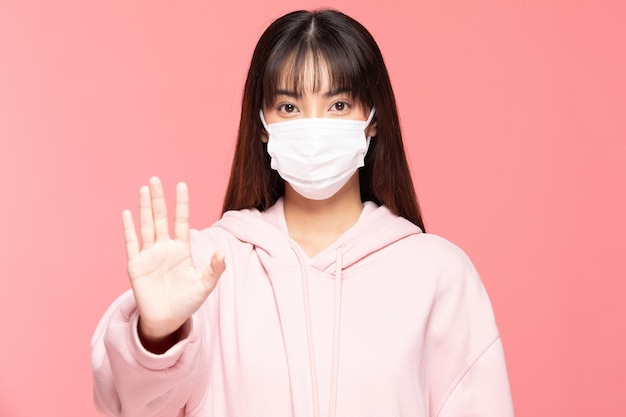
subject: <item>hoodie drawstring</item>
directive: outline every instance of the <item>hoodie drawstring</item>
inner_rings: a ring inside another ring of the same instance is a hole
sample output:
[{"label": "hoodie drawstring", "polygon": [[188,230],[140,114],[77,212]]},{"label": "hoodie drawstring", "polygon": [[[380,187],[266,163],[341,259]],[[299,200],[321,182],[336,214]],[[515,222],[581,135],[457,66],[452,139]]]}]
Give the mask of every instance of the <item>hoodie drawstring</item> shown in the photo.
[{"label": "hoodie drawstring", "polygon": [[340,335],[341,299],[343,260],[343,247],[339,247],[337,251],[336,271],[335,275],[334,296],[334,315],[332,364],[330,400],[329,417],[335,417],[336,413],[338,382],[339,353],[340,341],[339,343]]},{"label": "hoodie drawstring", "polygon": [[[343,258],[343,247],[339,247],[337,251],[336,268],[334,288],[333,340],[331,381],[330,385],[331,389],[330,394],[329,417],[336,417],[336,412],[338,383],[340,322],[341,320],[341,300],[342,280]],[[319,387],[317,377],[317,369],[315,357],[310,302],[308,275],[305,263],[298,249],[294,247],[292,248],[298,259],[301,269],[301,275],[307,339],[311,377],[314,417],[320,417]]]},{"label": "hoodie drawstring", "polygon": [[319,400],[319,393],[314,349],[311,319],[310,298],[309,294],[308,275],[305,263],[298,249],[292,247],[293,251],[295,252],[301,267],[301,276],[303,292],[303,298],[305,313],[306,332],[308,345],[310,370],[311,376],[314,417],[320,417]]}]

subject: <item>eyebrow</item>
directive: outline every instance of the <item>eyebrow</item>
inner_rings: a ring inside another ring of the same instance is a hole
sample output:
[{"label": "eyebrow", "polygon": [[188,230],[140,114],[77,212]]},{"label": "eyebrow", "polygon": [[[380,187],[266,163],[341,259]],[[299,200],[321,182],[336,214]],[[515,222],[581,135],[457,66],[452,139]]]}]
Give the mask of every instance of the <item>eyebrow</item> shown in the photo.
[{"label": "eyebrow", "polygon": [[[347,87],[342,87],[330,90],[324,93],[324,97],[328,98],[342,94],[347,93],[352,94],[352,90]],[[282,89],[276,89],[274,96],[284,96],[296,98],[301,98],[302,94],[298,92],[292,90]]]},{"label": "eyebrow", "polygon": [[274,91],[274,96],[286,96],[296,98],[300,98],[301,96],[301,94],[291,90],[282,89],[278,89]]},{"label": "eyebrow", "polygon": [[323,94],[327,98],[335,96],[346,93],[348,93],[352,94],[352,90],[350,88],[346,87],[341,87],[329,91]]}]

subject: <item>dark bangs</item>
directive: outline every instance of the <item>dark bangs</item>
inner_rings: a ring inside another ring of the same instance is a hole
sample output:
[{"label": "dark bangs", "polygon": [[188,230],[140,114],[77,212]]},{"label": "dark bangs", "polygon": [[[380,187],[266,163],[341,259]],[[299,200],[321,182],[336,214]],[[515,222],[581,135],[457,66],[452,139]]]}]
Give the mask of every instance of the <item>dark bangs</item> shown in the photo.
[{"label": "dark bangs", "polygon": [[[358,45],[362,39],[354,38],[354,31],[347,30],[344,22],[332,22],[334,16],[321,14],[285,29],[294,33],[283,33],[267,59],[262,81],[263,89],[263,106],[270,106],[279,91],[284,89],[302,96],[306,90],[315,94],[321,92],[324,80],[328,79],[330,91],[347,91],[366,108],[372,108],[371,90],[377,71],[372,58],[365,56],[364,51],[370,49],[365,45]],[[314,80],[308,79],[313,70]]]}]

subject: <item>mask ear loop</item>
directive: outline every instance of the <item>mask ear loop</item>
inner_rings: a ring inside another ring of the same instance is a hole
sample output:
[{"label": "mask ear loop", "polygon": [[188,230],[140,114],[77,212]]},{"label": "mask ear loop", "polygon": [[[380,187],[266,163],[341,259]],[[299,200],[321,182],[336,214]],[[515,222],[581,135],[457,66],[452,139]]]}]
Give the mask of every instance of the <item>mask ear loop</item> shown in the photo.
[{"label": "mask ear loop", "polygon": [[364,129],[368,127],[372,120],[375,114],[375,109],[373,106],[372,108],[369,115],[368,119],[366,121]]},{"label": "mask ear loop", "polygon": [[[375,109],[376,108],[372,107],[370,114],[368,118],[365,123],[363,130],[367,129],[373,119],[373,118],[375,114]],[[366,136],[366,147],[363,156],[364,158],[367,153],[370,145],[370,142],[372,137],[368,136],[367,138]]]},{"label": "mask ear loop", "polygon": [[268,134],[269,136],[270,131],[268,126],[264,118],[263,110],[261,108],[259,111],[259,115],[263,126]]}]

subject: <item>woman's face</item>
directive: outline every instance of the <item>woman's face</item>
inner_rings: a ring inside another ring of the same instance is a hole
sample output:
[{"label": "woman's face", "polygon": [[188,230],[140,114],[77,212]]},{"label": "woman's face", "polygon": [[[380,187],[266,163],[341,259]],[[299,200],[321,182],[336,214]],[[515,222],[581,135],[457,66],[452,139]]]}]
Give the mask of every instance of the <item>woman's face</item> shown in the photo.
[{"label": "woman's face", "polygon": [[[289,86],[294,84],[285,79],[280,85],[275,96],[263,110],[265,121],[269,124],[302,118],[328,118],[358,120],[367,120],[370,110],[365,108],[359,101],[354,99],[351,91],[342,89],[331,90],[327,71],[321,71],[317,72],[312,65],[305,65],[304,82],[301,94],[291,90]],[[373,121],[365,131],[366,136],[376,136],[376,125]],[[320,83],[319,88],[315,89],[314,84],[316,77]]]}]

